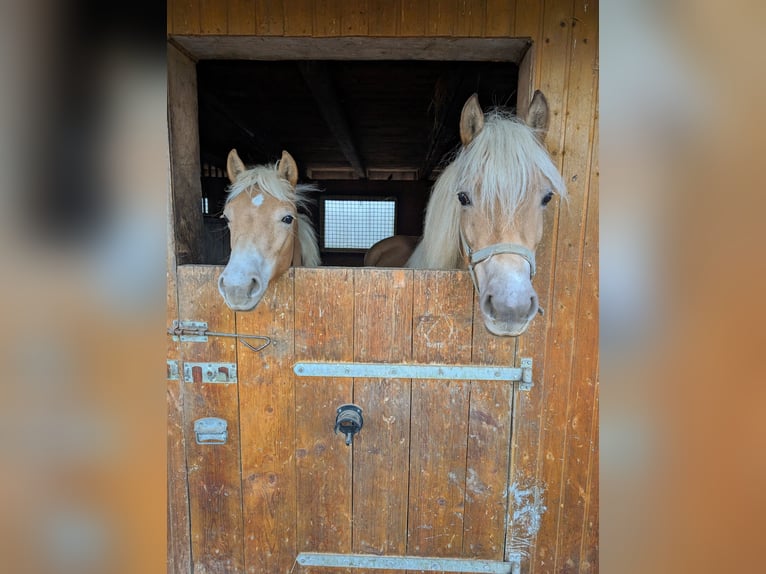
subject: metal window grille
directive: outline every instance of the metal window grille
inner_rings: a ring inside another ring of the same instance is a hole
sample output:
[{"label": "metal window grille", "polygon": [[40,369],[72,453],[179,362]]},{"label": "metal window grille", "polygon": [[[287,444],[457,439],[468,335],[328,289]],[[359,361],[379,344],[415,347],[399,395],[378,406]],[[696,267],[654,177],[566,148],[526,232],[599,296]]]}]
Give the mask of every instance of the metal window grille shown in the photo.
[{"label": "metal window grille", "polygon": [[323,200],[323,249],[367,249],[378,241],[395,234],[395,223],[396,203],[395,199],[328,199]]}]

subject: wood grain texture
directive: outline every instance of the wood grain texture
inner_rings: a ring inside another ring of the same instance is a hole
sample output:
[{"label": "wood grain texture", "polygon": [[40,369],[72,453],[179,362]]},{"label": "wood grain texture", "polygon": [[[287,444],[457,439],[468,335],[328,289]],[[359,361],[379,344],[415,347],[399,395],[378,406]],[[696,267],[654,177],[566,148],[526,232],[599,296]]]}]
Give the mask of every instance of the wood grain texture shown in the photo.
[{"label": "wood grain texture", "polygon": [[[508,490],[511,462],[511,432],[514,427],[514,389],[512,384],[487,381],[473,381],[472,386],[470,420],[468,439],[468,467],[483,468],[481,484],[475,488],[475,504],[466,506],[466,544],[474,556],[490,559],[507,559],[507,539],[509,535],[509,501]],[[493,336],[484,325],[476,293],[474,293],[474,323],[472,349],[472,364],[517,366],[517,338]]]},{"label": "wood grain texture", "polygon": [[[351,553],[352,531],[352,459],[354,447],[345,445],[344,436],[333,432],[337,407],[353,401],[353,380],[346,378],[296,377],[295,382],[297,494],[297,551]],[[353,361],[353,272],[349,269],[319,269],[295,268],[295,361]],[[307,572],[314,569],[302,569]]]},{"label": "wood grain texture", "polygon": [[599,387],[597,383],[593,407],[594,411],[593,418],[594,422],[591,442],[594,446],[594,451],[590,463],[587,490],[586,510],[581,543],[580,560],[580,574],[597,574],[599,570],[599,423]]},{"label": "wood grain texture", "polygon": [[427,27],[429,15],[429,7],[428,3],[421,0],[402,0],[401,5],[399,31],[401,36],[423,36],[427,34]]},{"label": "wood grain texture", "polygon": [[[470,381],[413,380],[412,387],[408,535],[407,553],[412,555],[458,557],[462,555],[465,505],[468,494],[466,490],[466,443],[470,390]],[[472,288],[465,274],[458,271],[431,271],[417,270],[414,277],[412,361],[420,363],[466,364],[470,362],[472,321]],[[479,482],[472,473],[472,482]]]},{"label": "wood grain texture", "polygon": [[313,0],[283,0],[284,28],[285,35],[290,36],[311,36],[313,32],[313,23],[314,19]]},{"label": "wood grain texture", "polygon": [[343,35],[352,36],[365,36],[368,34],[369,26],[368,0],[356,0],[351,3],[344,3],[341,13],[341,29]]},{"label": "wood grain texture", "polygon": [[455,23],[457,11],[457,0],[429,0],[429,13],[428,34],[432,36],[454,36]]},{"label": "wood grain texture", "polygon": [[367,0],[368,22],[368,34],[371,36],[398,36],[401,8],[401,0]]},{"label": "wood grain texture", "polygon": [[[196,34],[200,33],[200,17],[199,0],[173,0],[172,25],[172,33],[180,35],[185,34]],[[169,27],[171,23],[169,19]]]},{"label": "wood grain texture", "polygon": [[455,21],[454,36],[479,37],[484,37],[485,25],[486,0],[457,0],[457,12]]},{"label": "wood grain texture", "polygon": [[[354,440],[353,519],[353,552],[380,554],[402,554],[406,551],[407,525],[407,490],[409,469],[410,403],[411,383],[409,379],[355,379],[354,384],[354,402],[364,410],[365,426]],[[401,362],[410,360],[412,339],[412,270],[354,269],[355,306],[354,311],[354,360],[358,362]]]},{"label": "wood grain texture", "polygon": [[[240,445],[238,399],[238,384],[184,382],[184,430],[187,452],[187,466],[191,523],[192,558],[195,572],[235,573],[243,571],[242,496],[240,477]],[[210,266],[184,266],[178,268],[179,314],[185,320],[207,321],[210,331],[234,332],[234,314],[226,308],[217,290],[216,284],[221,268]],[[181,342],[183,362],[236,362],[235,339],[212,337],[206,342]],[[228,441],[222,445],[198,445],[195,440],[194,421],[204,417],[219,417],[228,422]]]},{"label": "wood grain texture", "polygon": [[314,0],[314,37],[333,36],[338,36],[341,32],[341,12],[343,9],[343,4],[338,0]]},{"label": "wood grain texture", "polygon": [[260,1],[256,2],[256,34],[263,36],[279,36],[284,34],[285,26],[285,21],[284,6],[281,0],[272,0],[270,1]]},{"label": "wood grain texture", "polygon": [[[178,376],[173,380],[168,376],[166,391],[167,411],[167,479],[168,483],[167,526],[167,536],[168,570],[182,574],[191,574],[191,554],[189,500],[186,465],[186,447],[184,433],[183,408],[183,384]],[[179,319],[178,308],[177,276],[173,230],[173,214],[172,187],[168,186],[166,197],[167,206],[166,217],[166,325],[170,327],[173,321]],[[180,369],[181,362],[180,343],[167,335],[167,359],[176,362]]]},{"label": "wood grain texture", "polygon": [[514,36],[515,28],[515,22],[516,0],[486,0],[484,34],[485,37],[510,37]]},{"label": "wood grain texture", "polygon": [[219,0],[199,0],[200,20],[200,33],[205,34],[220,35],[227,34],[228,30],[228,16],[227,16],[230,0],[223,2]]},{"label": "wood grain texture", "polygon": [[293,332],[293,289],[292,272],[288,271],[284,276],[270,286],[260,303],[253,311],[237,314],[237,332],[241,334],[255,334],[271,337],[271,344],[257,354],[239,343],[238,352],[242,446],[242,478],[245,545],[245,563],[247,571],[266,572],[289,572],[296,554],[295,522],[296,518],[296,476],[294,456],[295,426],[294,382],[291,371],[294,347]]},{"label": "wood grain texture", "polygon": [[581,544],[586,506],[590,494],[588,490],[589,468],[595,446],[591,441],[594,419],[593,405],[598,376],[598,190],[597,164],[598,136],[596,115],[598,75],[595,71],[596,43],[587,41],[588,35],[593,39],[598,23],[597,11],[591,6],[587,12],[575,12],[577,25],[574,32],[570,98],[576,98],[576,103],[568,105],[572,125],[567,126],[567,149],[576,150],[565,155],[566,174],[570,180],[582,181],[582,189],[575,189],[583,194],[584,227],[581,263],[579,267],[578,294],[569,397],[567,401],[566,429],[563,461],[561,506],[556,543],[555,571],[578,572],[581,561]]},{"label": "wood grain texture", "polygon": [[258,3],[253,0],[229,0],[227,17],[228,23],[227,27],[229,35],[251,35],[256,34],[256,4]]},{"label": "wood grain texture", "polygon": [[[566,480],[563,476],[566,438],[574,417],[580,416],[570,410],[575,383],[572,378],[579,297],[583,289],[581,277],[588,195],[589,158],[592,141],[593,113],[594,105],[593,56],[592,47],[576,42],[572,26],[577,23],[573,15],[555,11],[551,20],[560,20],[559,29],[569,29],[567,54],[554,56],[567,64],[565,83],[561,84],[559,79],[551,79],[550,83],[562,88],[561,115],[561,151],[562,172],[570,194],[569,203],[558,210],[557,234],[555,250],[555,278],[550,332],[546,344],[546,385],[538,459],[537,477],[547,485],[547,504],[549,511],[543,516],[532,563],[535,572],[556,572],[557,536],[562,521],[577,520],[576,511],[571,518],[564,505],[563,492]],[[553,74],[553,70],[544,64],[543,70]]]}]

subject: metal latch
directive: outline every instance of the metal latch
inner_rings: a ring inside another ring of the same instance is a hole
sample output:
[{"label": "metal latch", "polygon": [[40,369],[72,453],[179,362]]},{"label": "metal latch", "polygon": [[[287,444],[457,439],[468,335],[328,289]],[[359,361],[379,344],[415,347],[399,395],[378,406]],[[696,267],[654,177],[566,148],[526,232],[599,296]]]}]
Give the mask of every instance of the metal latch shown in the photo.
[{"label": "metal latch", "polygon": [[[271,343],[271,339],[267,336],[231,333],[217,332],[209,331],[207,322],[197,321],[180,321],[174,320],[171,327],[166,330],[172,337],[174,341],[189,342],[208,342],[208,336],[227,337],[231,337],[236,338],[247,347],[256,352],[261,351]],[[256,347],[244,339],[256,339],[264,342]]]},{"label": "metal latch", "polygon": [[194,429],[197,444],[204,445],[213,445],[224,444],[228,438],[227,425],[227,421],[223,419],[212,417],[198,419],[194,423]]}]

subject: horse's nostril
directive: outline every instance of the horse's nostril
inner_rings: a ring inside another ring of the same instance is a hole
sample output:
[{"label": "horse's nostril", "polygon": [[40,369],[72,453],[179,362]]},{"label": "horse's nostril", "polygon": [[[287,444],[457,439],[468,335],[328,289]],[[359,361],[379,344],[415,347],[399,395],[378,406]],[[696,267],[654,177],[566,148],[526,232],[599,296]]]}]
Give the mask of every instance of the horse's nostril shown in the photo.
[{"label": "horse's nostril", "polygon": [[259,281],[255,278],[254,277],[251,281],[250,287],[248,291],[248,296],[252,296],[253,294],[258,292],[260,287]]}]

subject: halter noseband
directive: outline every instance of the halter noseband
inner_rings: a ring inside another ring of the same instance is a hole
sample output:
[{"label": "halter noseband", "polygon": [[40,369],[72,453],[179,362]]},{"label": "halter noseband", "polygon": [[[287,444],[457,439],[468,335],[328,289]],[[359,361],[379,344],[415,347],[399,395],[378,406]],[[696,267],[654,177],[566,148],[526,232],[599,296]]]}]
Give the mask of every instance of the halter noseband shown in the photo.
[{"label": "halter noseband", "polygon": [[533,278],[536,272],[535,256],[533,251],[519,244],[507,243],[501,243],[490,245],[474,252],[468,244],[465,238],[462,228],[460,228],[459,233],[463,250],[468,257],[468,269],[477,292],[480,291],[474,268],[477,264],[498,254],[514,254],[522,257],[528,262],[530,269],[530,278]]}]

